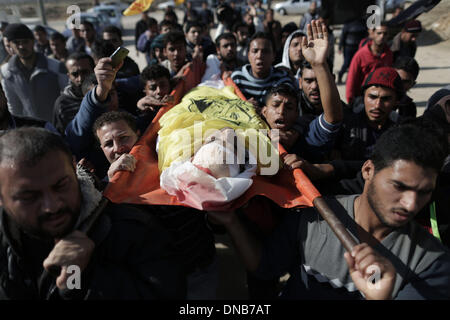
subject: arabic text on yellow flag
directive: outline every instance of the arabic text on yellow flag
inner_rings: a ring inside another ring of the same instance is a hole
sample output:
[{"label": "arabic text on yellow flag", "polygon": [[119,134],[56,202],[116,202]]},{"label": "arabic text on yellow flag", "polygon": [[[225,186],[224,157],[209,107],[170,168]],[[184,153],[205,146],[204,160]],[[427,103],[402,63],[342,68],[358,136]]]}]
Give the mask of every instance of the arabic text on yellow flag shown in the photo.
[{"label": "arabic text on yellow flag", "polygon": [[184,3],[186,1],[184,0],[175,0],[175,5],[180,5]]},{"label": "arabic text on yellow flag", "polygon": [[135,0],[123,13],[123,15],[128,16],[129,16],[141,13],[149,9],[150,5],[152,4],[153,0]]}]

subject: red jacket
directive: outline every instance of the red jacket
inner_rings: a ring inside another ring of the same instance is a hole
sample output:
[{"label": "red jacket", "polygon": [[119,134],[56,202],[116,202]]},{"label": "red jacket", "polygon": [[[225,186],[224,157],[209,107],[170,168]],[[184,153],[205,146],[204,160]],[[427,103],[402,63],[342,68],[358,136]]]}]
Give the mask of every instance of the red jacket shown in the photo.
[{"label": "red jacket", "polygon": [[346,84],[346,94],[347,102],[351,103],[355,97],[361,95],[361,88],[367,75],[378,67],[387,66],[391,67],[393,64],[393,53],[386,44],[384,50],[380,56],[376,56],[371,52],[370,47],[373,41],[369,41],[368,43],[358,50],[352,59],[348,73],[348,78]]}]

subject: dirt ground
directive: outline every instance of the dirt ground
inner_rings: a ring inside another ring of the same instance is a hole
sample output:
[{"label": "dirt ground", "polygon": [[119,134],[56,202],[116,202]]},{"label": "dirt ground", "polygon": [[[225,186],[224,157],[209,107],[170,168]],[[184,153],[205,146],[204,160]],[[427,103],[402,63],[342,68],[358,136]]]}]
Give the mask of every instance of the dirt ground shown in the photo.
[{"label": "dirt ground", "polygon": [[[416,86],[409,93],[419,107],[419,114],[422,113],[428,99],[435,91],[450,83],[450,0],[444,0],[429,13],[422,14],[419,18],[426,30],[418,37],[418,49],[415,57],[421,67]],[[216,237],[220,277],[218,299],[247,299],[247,294],[245,283],[245,270],[237,257],[227,235]],[[130,50],[130,55],[139,65],[142,71],[146,64],[144,54],[138,54],[134,47],[134,27],[139,18],[138,16],[124,17],[123,22],[125,27],[124,38],[126,47]],[[292,21],[298,24],[301,16],[280,16],[276,13],[275,18],[280,20],[283,25]],[[337,46],[334,66],[336,74],[343,62],[343,57],[337,53]],[[60,31],[63,31],[63,20],[54,20],[50,22],[50,26]],[[341,97],[345,102],[345,85],[338,86]],[[162,12],[154,12],[150,15],[160,21]],[[337,36],[340,32],[340,25],[334,30]],[[184,16],[178,11],[179,20]]]}]

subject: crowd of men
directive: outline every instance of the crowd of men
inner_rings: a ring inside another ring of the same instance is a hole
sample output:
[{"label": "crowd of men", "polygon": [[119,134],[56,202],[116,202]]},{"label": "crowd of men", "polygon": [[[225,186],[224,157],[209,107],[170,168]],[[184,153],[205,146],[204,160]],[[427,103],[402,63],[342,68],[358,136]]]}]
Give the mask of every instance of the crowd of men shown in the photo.
[{"label": "crowd of men", "polygon": [[[386,22],[368,29],[363,19],[344,24],[338,47],[345,59],[341,69],[334,75],[335,38],[327,16],[322,15],[315,1],[299,23],[282,24],[275,19],[273,9],[264,9],[260,0],[239,9],[234,2],[219,2],[214,14],[205,2],[199,11],[188,1],[182,21],[170,6],[160,22],[144,11],[135,28],[135,46],[146,58],[147,65],[142,71],[129,56],[116,68],[109,57],[123,42],[121,29],[106,25],[99,35],[90,21],[83,21],[68,40],[58,32],[48,36],[44,27],[2,23],[0,38],[9,56],[0,68],[0,299],[216,299],[219,272],[213,235],[228,232],[246,268],[250,299],[450,299],[449,205],[450,179],[450,88],[444,88],[431,95],[424,114],[417,118],[417,106],[406,93],[415,86],[420,67],[415,59],[417,35],[423,30],[418,20],[407,21],[398,34],[392,35]],[[203,66],[202,83],[231,78],[269,127],[280,131],[280,143],[288,152],[281,157],[286,170],[302,169],[326,198],[329,205],[358,243],[349,253],[314,208],[282,209],[263,196],[254,197],[247,205],[232,212],[204,212],[188,207],[103,203],[101,192],[118,171],[134,171],[138,162],[130,152],[161,107],[172,101],[171,91],[184,77],[188,67]],[[75,265],[81,270],[81,288],[68,287],[69,267]],[[346,102],[342,101],[335,83],[342,83],[346,72]],[[100,208],[103,214],[87,232],[82,229]],[[371,286],[372,266],[377,266],[381,275],[376,286]],[[289,281],[281,288],[279,278],[289,272]]]}]

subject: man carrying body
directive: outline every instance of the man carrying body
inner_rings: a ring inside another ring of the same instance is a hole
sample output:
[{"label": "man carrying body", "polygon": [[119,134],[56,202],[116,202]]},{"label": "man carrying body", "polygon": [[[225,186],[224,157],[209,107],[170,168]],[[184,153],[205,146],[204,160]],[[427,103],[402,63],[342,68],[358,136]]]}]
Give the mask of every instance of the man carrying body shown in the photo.
[{"label": "man carrying body", "polygon": [[327,224],[313,208],[300,209],[301,213],[290,213],[263,246],[250,237],[233,213],[209,213],[218,221],[225,225],[247,269],[262,278],[268,278],[290,272],[290,278],[280,297],[291,299],[364,299],[375,300],[398,299],[448,299],[450,292],[450,255],[448,250],[412,219],[429,200],[436,184],[436,179],[448,151],[447,143],[443,136],[418,126],[410,124],[393,128],[380,138],[371,159],[364,163],[362,174],[365,181],[364,190],[361,195],[327,198],[327,203],[358,244],[348,253]]},{"label": "man carrying body", "polygon": [[[206,223],[205,213],[191,208],[176,206],[140,206],[149,214],[158,218],[162,225],[166,227],[174,238],[176,251],[182,256],[182,267],[187,277],[187,299],[214,299],[216,295],[217,279],[217,269],[215,258],[214,236]],[[95,122],[92,129],[110,165],[107,178],[112,179],[116,171],[134,171],[137,160],[129,153],[138,140],[141,133],[133,116],[124,112],[108,112],[101,115]]]},{"label": "man carrying body", "polygon": [[[343,109],[339,98],[339,94],[332,75],[327,64],[326,53],[328,49],[328,36],[324,25],[313,21],[312,26],[321,37],[310,41],[309,45],[313,44],[314,48],[307,46],[306,37],[302,39],[302,50],[304,51],[305,59],[311,63],[310,73],[315,76],[316,91],[320,85],[323,95],[313,96],[319,101],[314,101],[321,107],[314,107],[313,117],[299,116],[301,106],[298,102],[299,98],[296,89],[278,91],[279,87],[275,86],[270,90],[266,98],[266,103],[261,112],[271,129],[279,129],[280,142],[291,155],[284,161],[289,165],[296,155],[316,160],[321,158],[326,154],[330,152],[343,118]],[[310,40],[312,33],[310,28],[309,35]],[[281,85],[286,87],[289,85]]]},{"label": "man carrying body", "polygon": [[[10,131],[0,137],[0,203],[1,207],[0,234],[0,264],[3,268],[1,272],[0,299],[57,299],[179,299],[184,297],[184,278],[179,267],[178,256],[173,254],[169,235],[152,217],[130,206],[108,203],[87,234],[77,230],[91,218],[102,198],[85,172],[76,171],[71,154],[63,140],[57,135],[40,128],[22,128]],[[71,281],[74,270],[78,270],[78,281]]]}]

